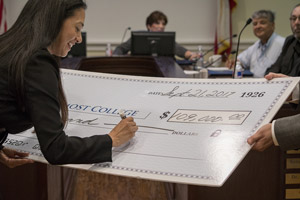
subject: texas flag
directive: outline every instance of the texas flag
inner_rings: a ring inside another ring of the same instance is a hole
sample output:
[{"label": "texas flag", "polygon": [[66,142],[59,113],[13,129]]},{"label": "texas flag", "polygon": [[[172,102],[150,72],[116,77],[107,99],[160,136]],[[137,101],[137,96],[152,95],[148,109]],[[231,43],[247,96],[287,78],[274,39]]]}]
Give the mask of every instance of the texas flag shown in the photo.
[{"label": "texas flag", "polygon": [[4,4],[4,0],[0,0],[0,34],[1,34],[7,31],[7,27],[6,14],[6,9]]},{"label": "texas flag", "polygon": [[231,17],[232,11],[236,6],[237,5],[236,0],[218,0],[217,7],[218,5],[217,12],[218,14],[216,31],[215,36],[215,54],[225,54],[229,55],[231,51],[232,41],[232,22]]}]

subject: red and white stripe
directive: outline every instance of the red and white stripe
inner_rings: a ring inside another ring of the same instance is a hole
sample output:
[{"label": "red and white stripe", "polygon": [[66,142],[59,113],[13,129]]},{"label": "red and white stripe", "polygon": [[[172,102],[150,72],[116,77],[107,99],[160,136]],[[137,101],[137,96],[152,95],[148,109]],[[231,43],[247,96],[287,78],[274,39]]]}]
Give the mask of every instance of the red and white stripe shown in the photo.
[{"label": "red and white stripe", "polygon": [[4,0],[0,0],[0,34],[1,34],[7,31],[7,26],[6,13],[6,9],[5,7]]},{"label": "red and white stripe", "polygon": [[[231,50],[232,42],[232,37],[231,39],[232,33],[232,25],[231,16],[233,8],[235,8],[237,4],[235,0],[218,0],[218,9],[217,7],[218,13],[217,24],[215,36],[215,54],[224,54],[225,52],[229,55]],[[223,44],[219,44],[220,41],[225,41],[221,43]],[[228,38],[230,39],[225,39]]]}]

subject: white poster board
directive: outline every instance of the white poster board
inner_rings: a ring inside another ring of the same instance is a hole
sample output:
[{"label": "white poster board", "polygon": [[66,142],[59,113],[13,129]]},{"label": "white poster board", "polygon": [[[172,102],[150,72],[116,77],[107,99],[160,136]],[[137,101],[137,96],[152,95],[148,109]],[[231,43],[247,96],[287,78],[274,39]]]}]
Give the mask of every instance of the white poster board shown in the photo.
[{"label": "white poster board", "polygon": [[[86,72],[71,70],[63,70],[63,81],[69,108],[69,122],[66,130],[66,134],[85,137],[97,134],[107,134],[120,120],[119,111],[124,108],[126,116],[133,116],[139,128],[135,137],[127,144],[113,150],[113,163],[101,163],[90,165],[66,165],[70,167],[89,170],[98,172],[133,177],[172,182],[211,186],[221,186],[246,155],[251,148],[246,141],[257,129],[272,119],[298,82],[300,78],[282,78],[269,81],[262,79],[243,79],[239,80],[227,79],[187,79],[140,77]],[[46,162],[39,149],[39,145],[35,135],[29,130],[21,134],[10,135],[4,144],[10,147],[30,153],[30,158],[42,162]]]}]

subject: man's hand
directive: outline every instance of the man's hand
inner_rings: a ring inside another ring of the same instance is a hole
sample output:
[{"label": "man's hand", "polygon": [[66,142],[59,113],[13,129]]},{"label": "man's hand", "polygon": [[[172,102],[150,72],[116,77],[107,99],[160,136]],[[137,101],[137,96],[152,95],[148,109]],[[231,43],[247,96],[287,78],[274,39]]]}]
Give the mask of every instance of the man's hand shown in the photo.
[{"label": "man's hand", "polygon": [[270,123],[261,127],[255,134],[248,138],[247,142],[251,145],[253,144],[255,145],[251,148],[254,150],[261,151],[263,151],[269,147],[273,144],[272,133],[272,124]]},{"label": "man's hand", "polygon": [[275,73],[271,72],[269,74],[265,75],[265,77],[267,80],[271,80],[275,78],[279,78],[288,77],[287,75],[279,73]]},{"label": "man's hand", "polygon": [[225,66],[229,69],[233,69],[234,68],[235,60],[236,59],[227,59],[226,64],[225,62]]}]

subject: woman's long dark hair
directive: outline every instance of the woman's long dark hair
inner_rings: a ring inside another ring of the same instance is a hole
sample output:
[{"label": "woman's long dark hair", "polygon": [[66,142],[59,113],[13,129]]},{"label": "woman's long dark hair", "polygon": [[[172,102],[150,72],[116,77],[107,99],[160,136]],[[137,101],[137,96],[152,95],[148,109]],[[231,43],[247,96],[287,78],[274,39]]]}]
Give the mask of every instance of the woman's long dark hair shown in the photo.
[{"label": "woman's long dark hair", "polygon": [[[65,19],[74,15],[74,11],[80,8],[86,9],[86,4],[81,0],[28,0],[21,13],[13,26],[5,33],[0,36],[0,58],[9,55],[10,59],[7,63],[9,67],[9,80],[16,90],[17,96],[17,102],[22,110],[24,107],[25,92],[24,83],[24,74],[26,65],[31,57],[36,51],[49,46],[56,38],[59,33]],[[59,92],[58,96],[61,109],[61,115],[63,123],[66,124],[68,116],[67,102],[62,87],[61,79],[59,77]]]}]

